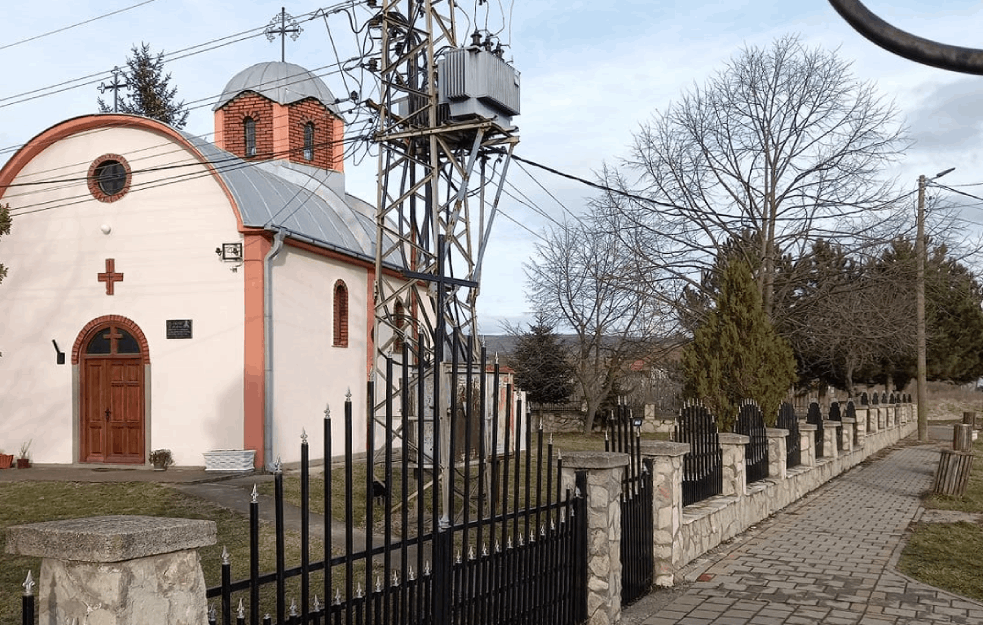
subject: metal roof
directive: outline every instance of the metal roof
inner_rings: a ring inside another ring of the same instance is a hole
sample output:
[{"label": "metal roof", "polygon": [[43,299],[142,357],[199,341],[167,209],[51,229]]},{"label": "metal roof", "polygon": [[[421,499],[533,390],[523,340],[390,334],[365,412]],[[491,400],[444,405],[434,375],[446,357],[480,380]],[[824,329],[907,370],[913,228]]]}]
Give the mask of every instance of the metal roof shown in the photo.
[{"label": "metal roof", "polygon": [[340,110],[335,103],[335,97],[320,78],[299,65],[283,62],[263,62],[251,66],[236,74],[227,84],[213,110],[217,110],[243,92],[252,91],[282,105],[290,104],[304,99],[313,97],[322,103],[333,113],[340,116]]},{"label": "metal roof", "polygon": [[[182,132],[183,136],[211,162],[229,189],[239,208],[244,226],[260,228],[272,231],[283,229],[293,238],[369,261],[374,261],[376,229],[374,206],[345,192],[343,174],[320,169],[283,160],[263,161],[245,161],[198,137]],[[401,264],[397,261],[386,264],[396,268]]]}]

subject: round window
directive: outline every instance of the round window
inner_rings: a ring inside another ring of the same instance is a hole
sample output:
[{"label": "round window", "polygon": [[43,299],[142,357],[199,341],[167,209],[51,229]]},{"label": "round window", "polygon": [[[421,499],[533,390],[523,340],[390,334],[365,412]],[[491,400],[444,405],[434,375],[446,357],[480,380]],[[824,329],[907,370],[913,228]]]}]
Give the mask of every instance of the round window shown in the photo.
[{"label": "round window", "polygon": [[88,175],[88,187],[93,196],[98,200],[105,202],[113,202],[124,196],[130,187],[130,169],[127,162],[122,156],[113,154],[106,154],[95,160],[90,167]]}]

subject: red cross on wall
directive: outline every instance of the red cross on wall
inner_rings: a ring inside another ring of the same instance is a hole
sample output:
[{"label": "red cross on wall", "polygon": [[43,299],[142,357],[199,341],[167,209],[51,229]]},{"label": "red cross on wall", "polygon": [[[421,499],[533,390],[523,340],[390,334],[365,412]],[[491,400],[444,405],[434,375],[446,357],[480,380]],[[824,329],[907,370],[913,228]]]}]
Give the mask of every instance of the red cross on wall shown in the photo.
[{"label": "red cross on wall", "polygon": [[106,294],[111,296],[114,295],[114,282],[122,282],[124,278],[124,274],[115,272],[115,259],[106,259],[106,272],[97,274],[98,282],[106,282]]}]

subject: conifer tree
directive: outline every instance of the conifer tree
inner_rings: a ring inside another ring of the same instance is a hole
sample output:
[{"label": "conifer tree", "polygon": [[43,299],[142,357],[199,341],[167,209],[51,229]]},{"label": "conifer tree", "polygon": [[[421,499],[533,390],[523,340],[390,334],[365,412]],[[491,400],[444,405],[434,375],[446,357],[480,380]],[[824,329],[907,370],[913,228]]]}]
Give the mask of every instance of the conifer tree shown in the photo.
[{"label": "conifer tree", "polygon": [[567,399],[573,391],[572,377],[573,373],[567,359],[567,354],[553,328],[543,314],[539,314],[526,332],[518,336],[518,341],[512,356],[512,363],[516,373],[516,382],[519,388],[526,391],[529,402],[540,404],[561,402]]},{"label": "conifer tree", "polygon": [[731,431],[736,420],[739,403],[744,399],[753,399],[761,406],[767,425],[774,425],[779,405],[795,380],[795,359],[789,344],[776,333],[764,313],[760,295],[750,268],[745,261],[733,259],[724,268],[715,308],[695,331],[693,339],[683,350],[683,364],[685,380],[684,393],[687,398],[701,400],[716,417],[718,428],[722,431]]},{"label": "conifer tree", "polygon": [[[144,116],[161,121],[179,129],[186,125],[189,112],[183,101],[176,102],[177,88],[170,86],[171,74],[163,71],[163,51],[153,56],[148,43],[142,43],[140,47],[133,46],[131,56],[127,58],[127,69],[122,72],[127,86],[127,95],[121,98],[119,104],[119,112]],[[113,107],[98,98],[99,112],[113,112]]]}]

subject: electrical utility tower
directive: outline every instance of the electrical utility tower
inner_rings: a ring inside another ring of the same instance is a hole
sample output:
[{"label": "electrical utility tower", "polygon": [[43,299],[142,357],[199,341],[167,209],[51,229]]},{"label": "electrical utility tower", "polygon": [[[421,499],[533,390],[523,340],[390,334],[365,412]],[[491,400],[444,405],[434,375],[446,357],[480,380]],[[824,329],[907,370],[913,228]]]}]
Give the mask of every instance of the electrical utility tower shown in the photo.
[{"label": "electrical utility tower", "polygon": [[[375,262],[375,380],[385,380],[384,361],[388,357],[400,362],[402,345],[407,345],[409,363],[425,362],[436,370],[450,358],[454,344],[465,361],[469,335],[477,346],[476,304],[484,255],[513,150],[519,138],[510,118],[519,113],[519,75],[502,57],[502,47],[489,32],[469,33],[467,45],[459,43],[453,16],[458,9],[454,0],[376,0],[368,4],[380,9],[368,22],[379,56],[368,61],[380,78],[380,102],[370,104],[379,118],[373,139],[379,146],[376,255]],[[399,278],[390,269],[399,266]]]}]

